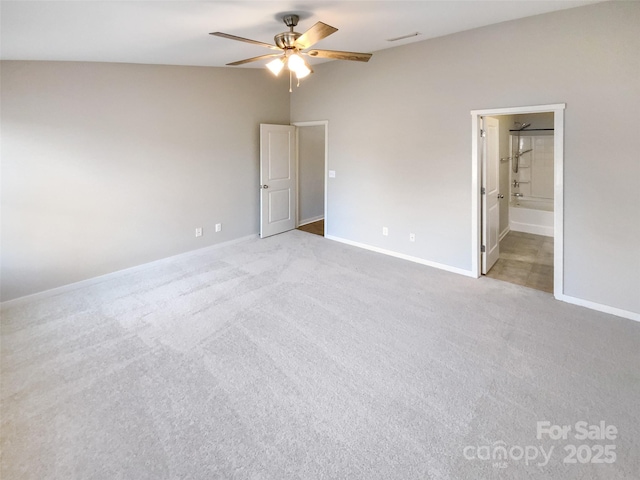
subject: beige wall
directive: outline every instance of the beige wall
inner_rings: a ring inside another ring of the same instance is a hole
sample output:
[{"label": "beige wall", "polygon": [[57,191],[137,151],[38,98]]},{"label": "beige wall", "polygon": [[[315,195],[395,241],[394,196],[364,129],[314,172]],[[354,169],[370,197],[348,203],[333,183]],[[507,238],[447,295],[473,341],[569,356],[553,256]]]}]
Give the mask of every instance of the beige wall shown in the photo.
[{"label": "beige wall", "polygon": [[[471,110],[559,103],[565,103],[565,291],[567,295],[632,312],[640,312],[640,194],[640,163],[636,145],[630,139],[637,137],[640,102],[640,64],[640,2],[607,2],[495,25],[375,53],[370,63],[332,62],[320,65],[292,98],[292,121],[320,118],[329,120],[329,168],[336,171],[336,179],[328,179],[328,234],[463,269],[471,270]],[[380,235],[383,225],[389,226],[389,237]],[[416,243],[408,242],[409,231],[416,233]],[[527,61],[522,64],[513,63],[525,53]]]},{"label": "beige wall", "polygon": [[[259,123],[289,123],[289,94],[285,85],[261,70],[86,63],[18,62],[9,61],[1,63],[2,193],[2,300],[7,300],[258,232]],[[204,227],[204,237],[195,238],[194,228]],[[214,223],[222,223],[222,232],[214,234]]]}]

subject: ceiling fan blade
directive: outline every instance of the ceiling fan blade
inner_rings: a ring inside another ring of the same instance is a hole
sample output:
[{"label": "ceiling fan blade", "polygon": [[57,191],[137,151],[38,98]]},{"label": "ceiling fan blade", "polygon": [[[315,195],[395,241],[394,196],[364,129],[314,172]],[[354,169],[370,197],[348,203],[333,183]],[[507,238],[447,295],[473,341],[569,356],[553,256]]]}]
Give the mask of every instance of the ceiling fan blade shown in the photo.
[{"label": "ceiling fan blade", "polygon": [[368,62],[372,55],[373,54],[368,53],[350,52],[342,51],[322,50],[318,50],[314,49],[307,52],[302,52],[312,57],[356,61]]},{"label": "ceiling fan blade", "polygon": [[319,41],[336,32],[338,29],[322,22],[318,22],[310,28],[295,41],[295,45],[300,51],[310,47]]},{"label": "ceiling fan blade", "polygon": [[230,63],[226,64],[228,66],[236,66],[260,60],[273,57],[277,57],[282,56],[282,53],[276,53],[272,54],[268,54],[250,58]]},{"label": "ceiling fan blade", "polygon": [[209,34],[216,36],[233,40],[240,41],[257,45],[276,50],[282,50],[275,45],[269,44],[262,42],[245,38],[232,35],[220,32],[213,32]]}]

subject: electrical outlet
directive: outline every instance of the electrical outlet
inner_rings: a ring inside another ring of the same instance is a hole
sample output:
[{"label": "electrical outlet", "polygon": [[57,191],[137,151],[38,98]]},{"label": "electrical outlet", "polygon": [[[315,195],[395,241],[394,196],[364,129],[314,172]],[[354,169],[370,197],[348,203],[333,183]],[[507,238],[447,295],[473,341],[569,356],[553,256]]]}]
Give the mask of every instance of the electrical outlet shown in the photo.
[{"label": "electrical outlet", "polygon": [[384,236],[388,236],[388,227],[382,227],[382,235]]},{"label": "electrical outlet", "polygon": [[201,237],[203,235],[203,231],[202,227],[197,227],[195,230],[195,236],[197,237]]},{"label": "electrical outlet", "polygon": [[410,233],[409,236],[409,241],[411,242],[415,242],[416,238],[415,234],[414,233]]},{"label": "electrical outlet", "polygon": [[216,225],[215,223],[215,232],[220,232],[221,230],[221,223],[217,223]]}]

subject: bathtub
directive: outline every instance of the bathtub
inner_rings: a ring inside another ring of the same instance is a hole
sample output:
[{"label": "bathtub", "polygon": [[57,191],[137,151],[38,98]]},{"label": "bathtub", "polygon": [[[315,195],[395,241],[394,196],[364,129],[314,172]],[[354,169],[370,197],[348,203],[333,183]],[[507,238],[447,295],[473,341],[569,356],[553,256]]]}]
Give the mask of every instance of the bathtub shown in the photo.
[{"label": "bathtub", "polygon": [[509,230],[554,237],[554,223],[553,200],[521,199],[513,199],[509,207]]}]

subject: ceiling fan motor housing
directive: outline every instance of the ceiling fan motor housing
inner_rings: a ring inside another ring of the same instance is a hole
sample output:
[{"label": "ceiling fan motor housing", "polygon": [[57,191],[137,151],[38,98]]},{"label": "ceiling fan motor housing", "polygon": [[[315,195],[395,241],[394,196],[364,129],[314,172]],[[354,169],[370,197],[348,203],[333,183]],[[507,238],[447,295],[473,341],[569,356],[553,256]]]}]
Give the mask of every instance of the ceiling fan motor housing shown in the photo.
[{"label": "ceiling fan motor housing", "polygon": [[300,33],[291,31],[293,32],[285,32],[277,34],[274,38],[275,44],[279,47],[283,49],[291,49],[295,48],[295,42],[301,35]]},{"label": "ceiling fan motor housing", "polygon": [[299,15],[288,15],[283,17],[283,20],[286,26],[290,28],[290,32],[283,32],[278,34],[274,37],[274,41],[277,46],[283,49],[291,49],[295,48],[295,42],[301,35],[301,34],[293,30],[295,26],[297,26],[299,19]]}]

